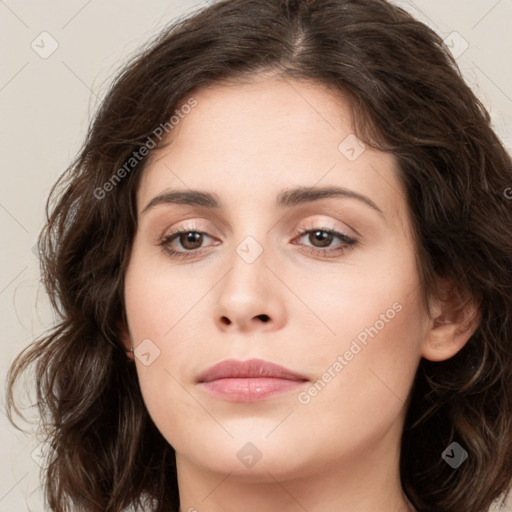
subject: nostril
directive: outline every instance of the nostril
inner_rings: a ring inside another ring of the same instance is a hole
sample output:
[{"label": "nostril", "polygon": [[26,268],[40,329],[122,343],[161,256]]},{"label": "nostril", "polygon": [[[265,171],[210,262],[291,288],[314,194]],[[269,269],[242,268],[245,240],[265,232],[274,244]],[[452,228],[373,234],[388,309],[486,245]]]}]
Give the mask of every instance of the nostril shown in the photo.
[{"label": "nostril", "polygon": [[221,319],[221,320],[224,324],[228,325],[232,322],[226,317],[224,315]]},{"label": "nostril", "polygon": [[269,318],[269,316],[265,314],[262,314],[257,316],[259,318],[264,322],[268,322]]}]

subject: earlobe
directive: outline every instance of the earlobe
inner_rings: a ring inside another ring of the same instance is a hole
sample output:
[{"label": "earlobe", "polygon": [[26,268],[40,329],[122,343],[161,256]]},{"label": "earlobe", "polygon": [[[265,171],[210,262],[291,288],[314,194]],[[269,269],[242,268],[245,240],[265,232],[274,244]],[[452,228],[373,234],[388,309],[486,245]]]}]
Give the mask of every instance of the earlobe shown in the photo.
[{"label": "earlobe", "polygon": [[443,281],[440,297],[436,299],[431,311],[432,316],[429,330],[423,342],[422,349],[422,356],[426,359],[433,361],[442,361],[450,358],[463,348],[479,326],[481,319],[481,313],[479,305],[473,297],[465,299],[459,295],[457,288],[451,282]]}]

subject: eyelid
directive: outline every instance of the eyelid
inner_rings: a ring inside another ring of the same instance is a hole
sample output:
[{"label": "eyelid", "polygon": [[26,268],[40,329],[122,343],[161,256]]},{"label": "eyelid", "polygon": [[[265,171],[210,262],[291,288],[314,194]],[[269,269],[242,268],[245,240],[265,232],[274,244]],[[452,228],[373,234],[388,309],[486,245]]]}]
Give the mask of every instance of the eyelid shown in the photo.
[{"label": "eyelid", "polygon": [[[334,221],[331,219],[326,221],[315,218],[313,219],[301,220],[294,230],[295,232],[294,238],[299,233],[306,230],[321,229],[326,230],[337,231],[349,237],[353,236],[345,229],[331,224]],[[160,238],[161,240],[165,240],[174,234],[185,231],[191,231],[201,233],[213,238],[208,230],[204,230],[197,224],[196,220],[189,221],[185,220],[183,224],[179,224],[175,227],[166,229]],[[359,232],[347,223],[344,224],[358,236],[361,236]]]},{"label": "eyelid", "polygon": [[[360,233],[350,225],[346,223],[343,224],[350,229],[347,230],[346,228],[337,226],[332,219],[328,220],[323,220],[315,218],[302,221],[299,223],[296,229],[299,232],[307,230],[319,230],[336,231],[348,237],[353,238],[356,236],[361,237]],[[353,231],[354,235],[349,232]]]},{"label": "eyelid", "polygon": [[165,238],[172,234],[177,232],[188,231],[203,232],[203,230],[199,227],[195,221],[183,221],[183,224],[179,224],[175,227],[171,227],[166,229],[163,234],[161,238]]},{"label": "eyelid", "polygon": [[188,232],[194,232],[199,233],[206,236],[210,238],[215,238],[205,230],[200,229],[196,223],[192,223],[188,224],[178,225],[177,227],[168,229],[164,232],[160,238],[159,243],[161,244],[165,243],[169,243],[169,240],[175,236],[181,233]]}]

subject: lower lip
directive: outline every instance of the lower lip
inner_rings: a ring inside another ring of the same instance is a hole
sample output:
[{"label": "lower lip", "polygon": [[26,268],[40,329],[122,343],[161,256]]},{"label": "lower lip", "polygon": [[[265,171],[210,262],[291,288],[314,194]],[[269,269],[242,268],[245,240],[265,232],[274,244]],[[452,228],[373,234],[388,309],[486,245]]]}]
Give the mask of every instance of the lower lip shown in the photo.
[{"label": "lower lip", "polygon": [[251,402],[265,400],[280,394],[292,391],[304,385],[308,381],[302,380],[294,380],[278,378],[225,378],[199,384],[208,393],[218,398],[229,401],[236,402]]}]

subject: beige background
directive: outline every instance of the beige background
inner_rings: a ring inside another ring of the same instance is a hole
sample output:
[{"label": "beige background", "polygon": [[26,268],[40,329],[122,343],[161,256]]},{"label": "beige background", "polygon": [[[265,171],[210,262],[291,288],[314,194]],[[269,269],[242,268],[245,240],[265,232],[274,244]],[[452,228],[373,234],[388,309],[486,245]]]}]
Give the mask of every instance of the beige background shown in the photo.
[{"label": "beige background", "polygon": [[[19,351],[51,323],[52,315],[38,282],[38,261],[32,250],[43,223],[45,200],[51,185],[70,162],[81,144],[89,119],[119,63],[174,17],[198,7],[197,1],[155,0],[145,1],[53,0],[45,2],[22,0],[0,0],[0,41],[2,60],[0,68],[1,155],[0,222],[2,249],[0,256],[0,296],[2,339],[0,346],[0,378],[4,381],[8,365]],[[457,59],[469,83],[491,112],[495,128],[512,151],[512,0],[403,0],[396,3],[406,8],[441,34],[458,53],[468,47]],[[0,407],[0,511],[45,511],[40,490],[37,457],[38,442],[34,436],[17,431],[6,421],[3,395]],[[50,56],[51,46],[59,46]]]}]

